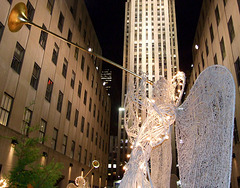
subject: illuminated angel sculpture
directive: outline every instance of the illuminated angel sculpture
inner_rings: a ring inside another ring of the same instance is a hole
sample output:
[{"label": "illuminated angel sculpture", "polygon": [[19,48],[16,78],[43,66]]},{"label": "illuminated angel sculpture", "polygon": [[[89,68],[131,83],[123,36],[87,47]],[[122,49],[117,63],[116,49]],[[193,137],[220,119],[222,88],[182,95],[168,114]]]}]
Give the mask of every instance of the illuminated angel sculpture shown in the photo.
[{"label": "illuminated angel sculpture", "polygon": [[149,161],[151,152],[154,147],[160,145],[164,146],[163,150],[167,151],[171,151],[171,143],[165,144],[169,136],[171,126],[176,121],[176,138],[178,154],[178,162],[182,187],[229,187],[230,183],[233,129],[234,110],[235,100],[235,88],[232,76],[228,70],[222,66],[211,66],[202,72],[191,90],[189,95],[184,103],[178,107],[179,103],[181,99],[185,82],[185,77],[183,73],[178,73],[173,79],[172,84],[162,77],[157,82],[153,84],[153,97],[149,98],[146,95],[146,83],[143,77],[138,89],[133,83],[126,97],[125,106],[125,128],[131,143],[133,143],[133,148],[130,159],[126,166],[126,171],[120,185],[121,188],[156,187],[170,187],[171,162],[171,158],[162,158],[159,162],[162,166],[162,170],[166,170],[158,175],[158,184],[152,182],[151,178],[155,172],[152,170],[151,176],[149,170]]}]

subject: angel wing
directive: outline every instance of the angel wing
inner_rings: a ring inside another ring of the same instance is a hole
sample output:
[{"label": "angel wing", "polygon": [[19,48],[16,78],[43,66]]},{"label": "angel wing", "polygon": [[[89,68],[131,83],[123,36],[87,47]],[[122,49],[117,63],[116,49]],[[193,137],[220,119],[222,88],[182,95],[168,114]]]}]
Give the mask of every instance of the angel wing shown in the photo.
[{"label": "angel wing", "polygon": [[180,176],[182,187],[229,187],[230,185],[231,172],[232,152],[233,131],[235,100],[235,88],[234,81],[230,72],[224,66],[211,66],[201,73],[190,92],[190,93],[185,102],[177,109],[176,124],[176,138],[178,154],[178,159]]}]

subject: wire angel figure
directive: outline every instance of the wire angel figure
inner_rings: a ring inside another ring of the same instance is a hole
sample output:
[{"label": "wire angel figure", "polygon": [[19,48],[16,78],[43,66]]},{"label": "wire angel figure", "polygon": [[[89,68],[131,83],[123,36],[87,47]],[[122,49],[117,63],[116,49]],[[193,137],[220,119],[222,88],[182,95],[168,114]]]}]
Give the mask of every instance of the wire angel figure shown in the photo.
[{"label": "wire angel figure", "polygon": [[[153,98],[146,97],[146,83],[144,77],[138,88],[133,85],[130,89],[126,97],[125,106],[125,128],[129,138],[129,141],[133,143],[134,147],[132,151],[130,159],[126,166],[126,170],[119,188],[160,187],[170,187],[170,179],[171,167],[169,159],[163,158],[159,161],[165,171],[161,173],[158,182],[153,183],[150,177],[154,175],[154,170],[150,173],[148,164],[153,147],[160,145],[169,138],[169,134],[171,126],[176,120],[176,138],[178,154],[178,160],[182,187],[229,187],[230,183],[233,128],[234,109],[235,99],[235,88],[232,76],[228,70],[222,66],[211,66],[201,73],[185,102],[178,107],[182,96],[185,83],[185,77],[183,73],[180,73],[174,77],[172,83],[170,83],[162,77],[157,82],[153,84]],[[171,144],[166,144],[164,150],[170,150]]]}]

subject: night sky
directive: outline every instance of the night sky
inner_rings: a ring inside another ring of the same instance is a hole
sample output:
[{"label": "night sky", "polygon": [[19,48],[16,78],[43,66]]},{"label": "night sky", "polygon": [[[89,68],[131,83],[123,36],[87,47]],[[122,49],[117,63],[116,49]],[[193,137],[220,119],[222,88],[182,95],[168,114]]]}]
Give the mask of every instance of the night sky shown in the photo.
[{"label": "night sky", "polygon": [[[103,51],[103,56],[121,65],[122,65],[123,49],[124,22],[125,8],[125,4],[126,0],[85,0],[90,16]],[[175,0],[176,8],[177,30],[178,40],[179,56],[179,60],[180,70],[185,72],[187,76],[190,72],[190,66],[192,63],[192,57],[191,50],[201,6],[203,0]],[[110,67],[113,71],[112,93],[111,94],[112,103],[111,130],[111,134],[116,134],[118,119],[118,109],[120,106],[121,94],[121,90],[122,70],[121,70],[110,65]],[[109,66],[107,63],[103,62],[103,68],[108,68]]]}]

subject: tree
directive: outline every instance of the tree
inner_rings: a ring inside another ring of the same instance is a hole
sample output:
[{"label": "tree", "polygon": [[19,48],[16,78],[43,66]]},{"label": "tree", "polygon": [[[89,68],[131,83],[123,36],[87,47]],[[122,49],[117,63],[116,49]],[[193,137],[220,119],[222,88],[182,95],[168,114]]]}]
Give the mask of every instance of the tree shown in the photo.
[{"label": "tree", "polygon": [[61,171],[60,171],[63,167],[62,163],[57,163],[52,160],[51,162],[46,165],[42,165],[39,163],[41,159],[42,155],[41,156],[40,150],[37,146],[40,140],[37,138],[30,138],[22,135],[18,141],[18,143],[15,147],[15,154],[18,159],[16,164],[7,177],[9,186],[11,187],[24,188],[29,187],[40,188],[50,188],[55,187],[56,182],[61,176]]}]

